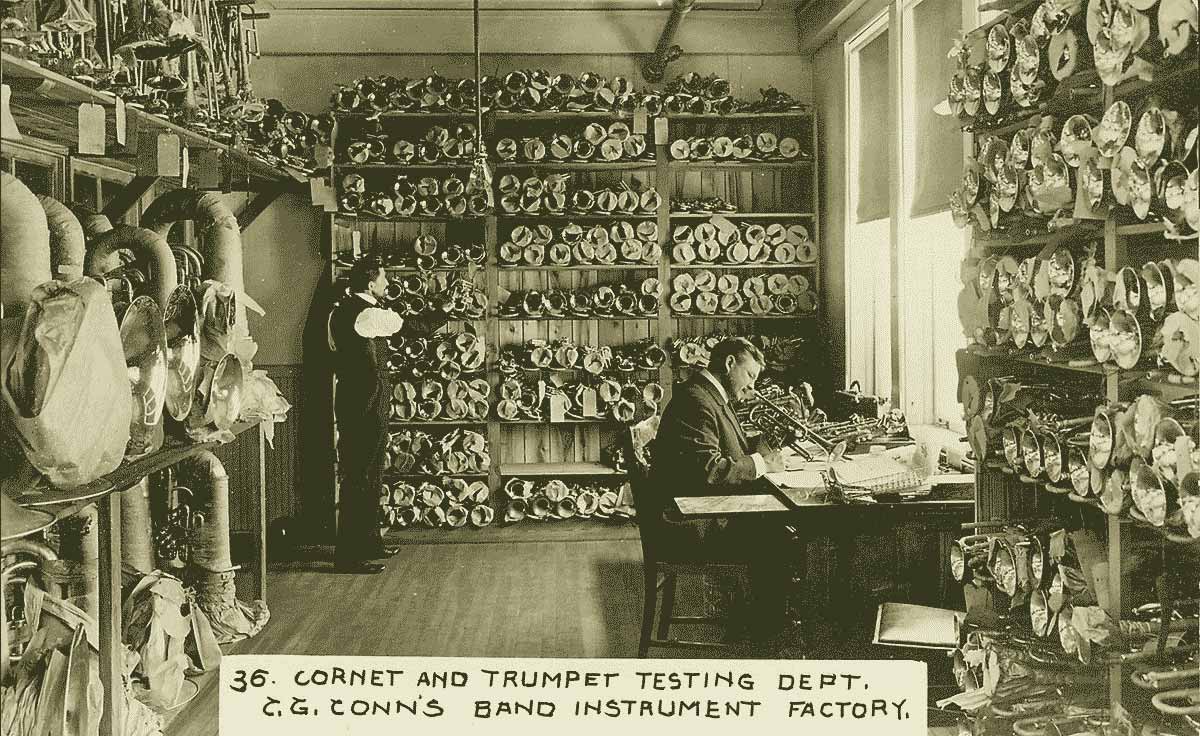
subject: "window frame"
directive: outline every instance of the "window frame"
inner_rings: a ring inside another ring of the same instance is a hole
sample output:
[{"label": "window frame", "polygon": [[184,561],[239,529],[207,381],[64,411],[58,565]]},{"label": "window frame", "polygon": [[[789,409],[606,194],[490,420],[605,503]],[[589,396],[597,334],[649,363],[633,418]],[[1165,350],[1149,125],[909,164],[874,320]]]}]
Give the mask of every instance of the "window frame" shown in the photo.
[{"label": "window frame", "polygon": [[[855,232],[858,227],[857,216],[859,193],[858,180],[859,158],[859,129],[858,103],[861,93],[859,52],[891,28],[890,7],[883,7],[843,42],[843,69],[844,77],[843,120],[846,142],[843,170],[846,193],[842,215],[848,257],[842,283],[845,299],[843,331],[846,336],[845,384],[855,379],[865,384],[867,391],[883,395],[885,387],[875,385],[874,374],[881,371],[872,370],[872,377],[851,375],[860,343],[865,337],[854,337],[862,332],[857,329],[856,316],[860,316],[869,308],[873,330],[870,336],[872,353],[877,354],[875,347],[879,326],[876,322],[877,309],[872,290],[870,304],[863,302],[864,293],[856,293],[855,280],[863,275],[854,267],[856,250],[852,251]],[[890,394],[891,385],[885,388]]]},{"label": "window frame", "polygon": [[[890,385],[873,385],[874,393],[887,397],[915,423],[942,423],[955,427],[962,424],[959,415],[948,416],[944,399],[946,376],[937,381],[939,363],[954,360],[947,354],[947,333],[935,324],[935,312],[945,311],[945,294],[937,291],[932,266],[944,249],[933,249],[928,241],[928,232],[944,233],[943,213],[927,213],[912,217],[917,153],[914,122],[919,110],[913,82],[921,67],[915,40],[915,10],[924,0],[891,0],[861,25],[843,36],[845,158],[842,166],[846,193],[842,213],[846,251],[844,328],[846,337],[846,381],[857,379],[869,384],[860,373],[868,371],[882,382],[890,376]],[[856,248],[858,199],[860,62],[858,51],[888,31],[889,112],[894,124],[887,132],[890,188],[888,271],[890,324],[881,324],[881,290],[864,289],[856,265],[864,261]],[[963,28],[972,28],[979,15],[974,5],[961,0],[957,3]],[[870,347],[864,345],[863,325],[868,322],[874,326]],[[970,137],[963,135],[963,155],[969,154]],[[891,342],[887,346],[879,339],[885,326]],[[967,247],[970,235],[964,232],[961,245]]]}]

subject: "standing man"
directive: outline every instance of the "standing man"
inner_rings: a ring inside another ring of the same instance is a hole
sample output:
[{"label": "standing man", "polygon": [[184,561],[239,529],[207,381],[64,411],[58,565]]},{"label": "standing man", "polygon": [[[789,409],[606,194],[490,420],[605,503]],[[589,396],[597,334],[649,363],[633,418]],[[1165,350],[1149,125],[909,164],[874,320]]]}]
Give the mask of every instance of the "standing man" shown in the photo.
[{"label": "standing man", "polygon": [[739,519],[680,522],[671,499],[677,496],[730,495],[756,492],[752,484],[766,473],[784,470],[782,454],[758,438],[748,439],[735,415],[730,402],[750,398],[765,361],[760,350],[745,338],[727,338],[712,349],[708,368],[695,372],[687,382],[677,386],[664,412],[652,450],[651,485],[658,497],[650,499],[659,530],[670,547],[716,561],[748,562],[750,581],[750,600],[740,619],[731,622],[732,633],[761,642],[774,641],[786,625],[786,594],[789,576],[786,560],[789,553],[782,523],[753,519]]},{"label": "standing man", "polygon": [[404,322],[397,313],[379,306],[388,286],[387,273],[378,259],[368,257],[356,262],[349,275],[349,292],[335,305],[328,322],[330,346],[333,351],[335,368],[335,415],[340,492],[335,559],[335,571],[358,574],[376,574],[383,571],[384,565],[373,560],[392,556],[396,550],[384,547],[381,535],[379,518],[382,465],[387,445],[391,386],[387,368],[388,351],[386,338],[400,330]]}]

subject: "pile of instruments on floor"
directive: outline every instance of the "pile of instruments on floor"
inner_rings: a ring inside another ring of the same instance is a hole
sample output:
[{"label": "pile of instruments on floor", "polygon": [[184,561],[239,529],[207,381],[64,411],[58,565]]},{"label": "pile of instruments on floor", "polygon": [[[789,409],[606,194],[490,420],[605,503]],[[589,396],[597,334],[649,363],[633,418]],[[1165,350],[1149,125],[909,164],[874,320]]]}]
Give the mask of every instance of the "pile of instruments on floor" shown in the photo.
[{"label": "pile of instruments on floor", "polygon": [[954,579],[966,584],[969,612],[961,627],[954,657],[954,675],[962,692],[939,702],[939,707],[952,706],[971,716],[976,734],[1107,734],[1118,725],[1108,704],[1110,666],[1118,664],[1135,687],[1126,689],[1125,708],[1146,727],[1142,734],[1195,733],[1199,712],[1196,687],[1200,673],[1196,658],[1199,607],[1192,596],[1197,585],[1195,560],[1178,554],[1184,548],[1176,546],[1161,557],[1161,572],[1147,590],[1162,602],[1123,611],[1118,624],[1109,615],[1108,586],[1094,576],[1108,553],[1099,535],[1086,529],[1067,530],[1059,519],[964,524],[972,533],[955,541],[948,557]]}]

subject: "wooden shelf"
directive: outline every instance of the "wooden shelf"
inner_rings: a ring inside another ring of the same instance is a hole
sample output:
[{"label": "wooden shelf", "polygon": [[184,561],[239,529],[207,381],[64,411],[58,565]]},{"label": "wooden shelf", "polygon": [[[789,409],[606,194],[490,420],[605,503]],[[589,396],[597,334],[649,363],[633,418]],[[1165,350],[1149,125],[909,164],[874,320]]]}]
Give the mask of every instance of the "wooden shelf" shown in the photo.
[{"label": "wooden shelf", "polygon": [[1150,234],[1164,234],[1166,231],[1166,225],[1162,222],[1141,222],[1137,223],[1120,224],[1115,228],[1118,235],[1132,236]]},{"label": "wooden shelf", "polygon": [[481,223],[490,215],[465,215],[460,217],[446,216],[415,216],[393,217],[381,217],[369,214],[348,213],[339,211],[334,215],[344,221],[356,221],[390,223],[408,222],[425,223],[463,223],[468,222]]},{"label": "wooden shelf", "polygon": [[627,474],[623,471],[618,471],[597,462],[571,462],[569,463],[514,463],[501,465],[500,472],[502,476],[610,476],[623,476]]},{"label": "wooden shelf", "polygon": [[724,264],[720,263],[704,264],[670,264],[671,270],[793,270],[812,269],[820,267],[818,262],[804,264],[798,263],[783,264],[779,263],[751,264]]},{"label": "wooden shelf", "polygon": [[460,170],[472,168],[472,163],[456,163],[444,162],[426,163],[422,162],[406,163],[369,163],[359,164],[348,162],[342,162],[333,164],[334,171],[341,170],[369,170],[386,171],[391,170],[400,171],[412,169],[431,170]]},{"label": "wooden shelf", "polygon": [[578,120],[610,119],[632,119],[633,115],[629,113],[614,111],[600,111],[592,110],[574,111],[570,110],[560,111],[532,111],[528,112],[510,111],[496,111],[488,113],[492,119],[498,122],[513,122],[580,119]]},{"label": "wooden shelf", "polygon": [[658,265],[624,264],[600,265],[578,265],[558,266],[554,265],[524,266],[513,266],[501,264],[498,267],[501,272],[510,271],[580,271],[634,271],[657,270]]},{"label": "wooden shelf", "polygon": [[[32,508],[91,502],[105,495],[126,490],[136,484],[143,478],[179,463],[183,460],[217,448],[222,444],[215,441],[200,443],[184,443],[168,439],[161,448],[142,457],[125,461],[114,470],[86,484],[70,489],[57,489],[49,486],[41,476],[33,483],[22,488],[6,484],[4,490],[9,497],[21,505]],[[232,430],[235,437],[258,425],[239,422]]]},{"label": "wooden shelf", "polygon": [[784,319],[802,321],[813,320],[819,316],[815,313],[797,314],[786,315],[782,314],[753,315],[749,314],[713,314],[709,315],[694,313],[672,313],[672,316],[677,319],[733,319],[756,320],[773,320]]},{"label": "wooden shelf", "polygon": [[551,316],[547,315],[518,317],[496,316],[497,321],[510,322],[542,321],[635,321],[658,320],[658,314],[640,316],[629,316],[611,315],[603,316],[599,315],[579,316]]},{"label": "wooden shelf", "polygon": [[584,162],[560,161],[525,162],[505,161],[496,164],[496,171],[534,168],[550,170],[569,171],[612,171],[635,170],[649,170],[655,168],[656,160],[648,160],[601,162],[588,161]]},{"label": "wooden shelf", "polygon": [[760,219],[809,219],[817,217],[815,213],[805,212],[746,212],[724,213],[697,213],[673,211],[668,216],[672,219],[690,219],[705,220],[718,216],[733,220]]},{"label": "wooden shelf", "polygon": [[410,426],[478,426],[487,425],[488,419],[464,419],[462,420],[389,420],[389,428],[394,429]]},{"label": "wooden shelf", "polygon": [[803,118],[811,117],[813,113],[811,109],[806,107],[801,107],[792,110],[780,111],[773,111],[751,112],[746,111],[727,114],[710,113],[696,114],[690,113],[666,114],[667,120],[745,120]]},{"label": "wooden shelf", "polygon": [[996,249],[1037,245],[1044,245],[1052,241],[1103,237],[1103,227],[1099,221],[1077,221],[1072,224],[1054,230],[1013,237],[988,235],[976,233],[975,244],[989,249]]},{"label": "wooden shelf", "polygon": [[813,161],[809,159],[798,159],[793,161],[757,161],[753,162],[743,161],[714,161],[672,160],[669,164],[670,169],[683,170],[695,169],[760,170],[802,170],[813,165]]},{"label": "wooden shelf", "polygon": [[1107,365],[1070,365],[1064,362],[1052,362],[1046,359],[1034,357],[1037,353],[1018,353],[986,351],[986,352],[967,349],[964,353],[973,357],[986,360],[1001,360],[1044,368],[1048,368],[1100,376],[1116,376],[1119,372],[1117,368]]},{"label": "wooden shelf", "polygon": [[440,118],[473,119],[477,116],[474,111],[424,110],[420,111],[387,111],[383,112],[371,111],[333,111],[334,118],[354,119],[358,118],[365,119],[373,118],[392,119],[436,119]]},{"label": "wooden shelf", "polygon": [[[107,108],[117,107],[117,95],[101,91],[42,67],[34,62],[0,52],[0,74],[13,90],[12,108],[19,126],[26,134],[63,145],[72,150],[78,149],[78,105],[85,103],[98,104]],[[243,168],[254,179],[272,182],[298,182],[307,180],[307,175],[297,169],[272,164],[245,151],[131,105],[126,105],[127,122],[141,128],[171,133],[179,136],[181,144],[191,148],[217,150],[238,168]],[[122,162],[126,158],[135,170],[137,160],[116,143],[115,135],[106,135],[106,154],[102,156],[83,155],[79,157]]]},{"label": "wooden shelf", "polygon": [[488,472],[470,473],[434,473],[408,472],[400,473],[389,469],[383,471],[382,475],[389,478],[396,478],[400,479],[409,478],[450,478],[473,479],[484,479],[488,478]]},{"label": "wooden shelf", "polygon": [[655,220],[658,215],[650,213],[638,213],[630,214],[613,212],[615,213],[571,213],[519,214],[505,213],[496,215],[498,220],[553,220],[570,221],[574,220],[585,221],[651,220]]},{"label": "wooden shelf", "polygon": [[[458,266],[440,266],[429,269],[419,269],[415,267],[397,266],[385,266],[384,269],[390,273],[402,273],[425,274],[443,272],[457,272],[473,267],[481,269],[485,266],[477,264],[465,264]],[[333,262],[334,269],[345,270],[349,270],[353,267],[337,262]]]},{"label": "wooden shelf", "polygon": [[569,418],[559,421],[551,421],[547,419],[522,419],[512,420],[496,419],[497,424],[502,428],[506,426],[519,427],[537,426],[550,427],[559,427],[580,425],[621,424],[610,417],[592,417],[594,418],[573,419]]}]

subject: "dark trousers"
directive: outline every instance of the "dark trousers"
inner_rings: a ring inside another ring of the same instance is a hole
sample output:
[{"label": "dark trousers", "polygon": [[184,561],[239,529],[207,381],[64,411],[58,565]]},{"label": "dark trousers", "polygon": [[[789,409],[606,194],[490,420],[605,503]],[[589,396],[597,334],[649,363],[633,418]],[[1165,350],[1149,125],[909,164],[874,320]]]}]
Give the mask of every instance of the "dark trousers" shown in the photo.
[{"label": "dark trousers", "polygon": [[801,552],[792,541],[780,521],[757,518],[714,520],[700,522],[668,523],[665,536],[672,551],[665,554],[670,558],[746,563],[749,581],[749,598],[741,609],[731,612],[730,631],[735,637],[763,641],[768,640],[779,634],[787,624],[788,595],[790,591],[792,563]]},{"label": "dark trousers", "polygon": [[346,407],[338,407],[338,462],[340,487],[338,524],[335,557],[338,562],[356,562],[379,557],[382,549],[380,530],[380,499],[382,483],[382,466],[389,437],[384,423],[370,410],[354,414]]}]

